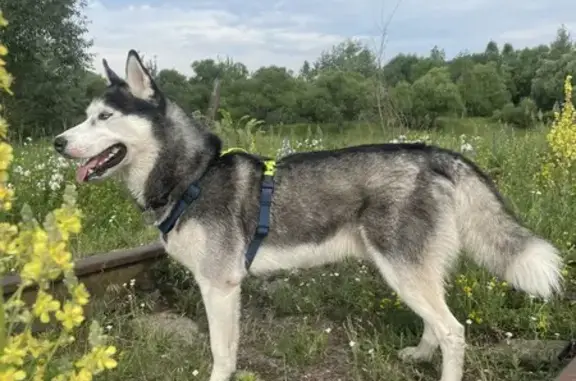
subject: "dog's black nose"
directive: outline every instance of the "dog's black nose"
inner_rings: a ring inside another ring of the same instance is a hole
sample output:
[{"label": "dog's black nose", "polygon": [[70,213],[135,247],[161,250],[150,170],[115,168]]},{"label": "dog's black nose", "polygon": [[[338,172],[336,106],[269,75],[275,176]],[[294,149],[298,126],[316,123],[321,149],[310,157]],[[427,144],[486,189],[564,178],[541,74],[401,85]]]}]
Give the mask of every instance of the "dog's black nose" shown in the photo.
[{"label": "dog's black nose", "polygon": [[56,137],[53,144],[56,151],[60,153],[63,153],[66,147],[68,142],[67,142],[66,138],[59,136],[60,137]]}]

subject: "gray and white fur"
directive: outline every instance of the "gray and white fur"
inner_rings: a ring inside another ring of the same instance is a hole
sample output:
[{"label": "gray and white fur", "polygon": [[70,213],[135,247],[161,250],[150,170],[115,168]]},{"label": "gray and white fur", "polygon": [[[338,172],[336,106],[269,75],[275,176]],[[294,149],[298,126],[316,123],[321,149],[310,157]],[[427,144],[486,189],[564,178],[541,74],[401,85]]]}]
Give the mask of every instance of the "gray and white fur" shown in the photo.
[{"label": "gray and white fur", "polygon": [[[465,342],[463,325],[454,317],[445,301],[444,285],[451,267],[461,251],[518,289],[547,299],[561,289],[561,258],[556,248],[521,225],[506,207],[490,179],[472,162],[458,153],[425,144],[373,144],[333,150],[293,154],[278,160],[271,214],[271,229],[249,271],[255,275],[278,270],[317,266],[353,257],[371,260],[388,284],[424,322],[423,336],[417,346],[401,349],[400,357],[407,360],[429,360],[439,346],[443,357],[441,381],[461,381],[463,373]],[[73,159],[91,159],[79,168],[79,181],[102,180],[114,174],[120,177],[141,209],[154,215],[159,224],[192,181],[199,180],[202,194],[183,215],[164,243],[167,252],[191,271],[200,287],[208,316],[213,365],[210,381],[227,381],[236,370],[239,333],[241,281],[249,274],[244,266],[244,254],[257,226],[260,184],[264,167],[261,157],[244,153],[221,154],[221,140],[202,123],[192,119],[163,95],[134,51],[129,51],[126,65],[126,78],[122,79],[103,61],[109,85],[104,94],[89,104],[86,121],[56,136],[55,147],[60,154]]]}]

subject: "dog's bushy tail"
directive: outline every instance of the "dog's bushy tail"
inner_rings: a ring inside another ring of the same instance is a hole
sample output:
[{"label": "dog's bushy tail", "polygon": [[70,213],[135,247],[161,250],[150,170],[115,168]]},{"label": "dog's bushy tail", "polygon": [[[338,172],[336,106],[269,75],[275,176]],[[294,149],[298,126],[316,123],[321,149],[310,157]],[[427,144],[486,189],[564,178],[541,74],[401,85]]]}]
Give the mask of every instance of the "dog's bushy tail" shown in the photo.
[{"label": "dog's bushy tail", "polygon": [[464,250],[478,263],[504,279],[516,288],[538,297],[548,298],[561,290],[561,272],[562,260],[557,249],[549,242],[537,236],[527,228],[521,225],[511,211],[507,210],[506,206],[492,182],[471,162],[462,162],[459,179],[456,189],[457,212],[461,239]]}]

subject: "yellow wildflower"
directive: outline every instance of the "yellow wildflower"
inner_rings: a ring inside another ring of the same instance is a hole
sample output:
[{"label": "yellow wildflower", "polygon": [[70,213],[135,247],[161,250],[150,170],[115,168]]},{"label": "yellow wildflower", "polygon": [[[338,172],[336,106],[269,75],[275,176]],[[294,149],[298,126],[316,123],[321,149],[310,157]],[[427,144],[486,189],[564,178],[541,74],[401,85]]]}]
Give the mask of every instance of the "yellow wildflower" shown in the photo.
[{"label": "yellow wildflower", "polygon": [[27,348],[29,352],[33,358],[39,358],[42,354],[46,353],[53,347],[53,343],[48,340],[43,340],[34,338],[28,331],[27,344]]},{"label": "yellow wildflower", "polygon": [[0,118],[0,138],[2,138],[6,137],[8,128],[8,125],[6,121],[5,120]]},{"label": "yellow wildflower", "polygon": [[77,372],[73,372],[73,373],[70,378],[70,381],[90,381],[94,378],[93,377],[91,372],[85,369],[81,369],[81,370]]},{"label": "yellow wildflower", "polygon": [[42,323],[48,323],[50,320],[49,313],[51,312],[58,311],[60,307],[60,302],[56,300],[49,294],[41,290],[40,290],[33,308],[33,314],[38,317]]},{"label": "yellow wildflower", "polygon": [[64,242],[59,242],[55,245],[51,245],[49,252],[52,260],[58,267],[61,271],[70,271],[73,267],[72,258],[72,254],[68,251]]},{"label": "yellow wildflower", "polygon": [[19,335],[14,337],[9,338],[8,342],[4,349],[2,356],[0,358],[0,362],[4,364],[10,364],[19,366],[23,364],[23,360],[26,355],[26,350],[24,347],[23,336]]},{"label": "yellow wildflower", "polygon": [[[0,200],[5,201],[9,201],[13,198],[14,194],[14,191],[11,189],[2,184],[1,186],[0,184]],[[0,180],[2,180],[1,177]],[[3,208],[6,209],[8,208]]]},{"label": "yellow wildflower", "polygon": [[116,367],[118,363],[112,357],[117,351],[114,346],[103,347],[105,346],[95,346],[90,353],[86,354],[83,358],[76,362],[76,367],[88,370],[95,374],[99,373],[106,369],[112,369]]},{"label": "yellow wildflower", "polygon": [[79,326],[84,320],[83,310],[81,306],[67,301],[62,310],[56,312],[56,318],[61,321],[63,326],[67,330],[72,330],[75,326]]},{"label": "yellow wildflower", "polygon": [[87,304],[89,300],[89,296],[90,296],[84,284],[80,283],[74,287],[72,291],[73,301],[79,305],[85,305]]},{"label": "yellow wildflower", "polygon": [[43,270],[43,261],[39,258],[34,258],[25,264],[22,269],[20,275],[25,284],[37,283],[42,278]]},{"label": "yellow wildflower", "polygon": [[36,371],[35,373],[32,381],[44,381],[45,379],[45,373],[46,367],[44,364],[40,364],[36,366]]},{"label": "yellow wildflower", "polygon": [[0,11],[0,27],[6,27],[8,25],[8,21],[4,18],[3,13],[4,12]]},{"label": "yellow wildflower", "polygon": [[61,208],[54,211],[54,215],[63,240],[67,241],[70,233],[76,233],[80,232],[81,228],[80,215],[79,211],[75,210],[71,211],[65,208]]},{"label": "yellow wildflower", "polygon": [[554,114],[554,121],[551,129],[547,136],[550,147],[555,157],[569,167],[576,158],[576,123],[574,120],[576,116],[576,112],[572,100],[572,93],[573,89],[571,84],[572,76],[568,75],[565,80],[564,87],[564,103],[561,112]]},{"label": "yellow wildflower", "polygon": [[117,350],[114,346],[109,346],[105,348],[102,346],[95,348],[94,353],[94,358],[96,362],[97,366],[97,370],[100,371],[107,369],[112,369],[117,366],[117,362],[111,356],[115,354]]},{"label": "yellow wildflower", "polygon": [[26,375],[25,371],[15,369],[14,367],[11,367],[4,370],[0,370],[0,380],[5,381],[20,381],[25,379]]},{"label": "yellow wildflower", "polygon": [[18,232],[17,226],[4,222],[0,222],[0,255],[6,254],[9,244]]},{"label": "yellow wildflower", "polygon": [[43,257],[47,254],[48,250],[48,235],[45,231],[40,228],[36,228],[33,233],[32,238],[33,251],[32,255],[38,257]]},{"label": "yellow wildflower", "polygon": [[4,171],[8,169],[10,165],[13,160],[13,149],[11,145],[7,143],[3,142],[0,142],[0,170]]},{"label": "yellow wildflower", "polygon": [[473,311],[468,314],[468,318],[475,322],[475,323],[480,324],[484,321],[483,320],[475,311]]}]

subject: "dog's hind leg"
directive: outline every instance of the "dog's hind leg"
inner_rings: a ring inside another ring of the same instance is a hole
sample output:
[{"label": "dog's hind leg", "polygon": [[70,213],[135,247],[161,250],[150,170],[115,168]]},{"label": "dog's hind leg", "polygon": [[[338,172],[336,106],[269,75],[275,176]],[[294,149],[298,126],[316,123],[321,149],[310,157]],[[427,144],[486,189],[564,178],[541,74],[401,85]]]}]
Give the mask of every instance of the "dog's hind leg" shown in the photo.
[{"label": "dog's hind leg", "polygon": [[444,270],[449,261],[447,257],[438,252],[428,252],[420,261],[405,257],[381,254],[371,243],[369,239],[365,239],[368,251],[386,281],[398,294],[401,299],[417,314],[423,319],[425,328],[419,346],[406,348],[400,351],[400,356],[405,359],[423,360],[431,358],[435,349],[440,346],[442,353],[442,372],[441,381],[461,381],[463,372],[465,349],[464,327],[458,321],[450,311],[445,301],[443,283]]},{"label": "dog's hind leg", "polygon": [[414,346],[407,347],[399,351],[398,355],[402,360],[407,361],[430,361],[432,358],[436,349],[438,348],[439,344],[438,340],[435,335],[431,325],[424,321],[424,328],[422,336],[418,345]]},{"label": "dog's hind leg", "polygon": [[213,366],[210,381],[228,381],[236,370],[237,355],[240,332],[240,301],[241,289],[240,284],[236,285],[230,285],[219,283],[211,282],[207,280],[199,280],[198,283],[200,287],[206,310],[209,326],[210,343],[213,359]]}]

